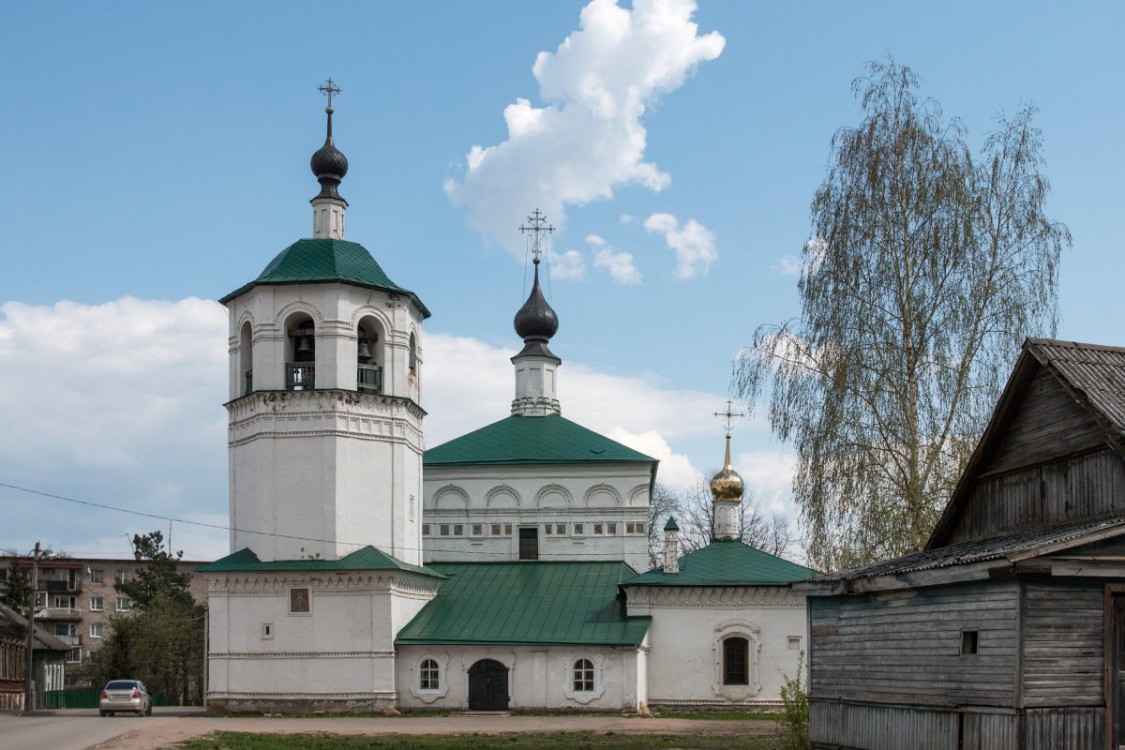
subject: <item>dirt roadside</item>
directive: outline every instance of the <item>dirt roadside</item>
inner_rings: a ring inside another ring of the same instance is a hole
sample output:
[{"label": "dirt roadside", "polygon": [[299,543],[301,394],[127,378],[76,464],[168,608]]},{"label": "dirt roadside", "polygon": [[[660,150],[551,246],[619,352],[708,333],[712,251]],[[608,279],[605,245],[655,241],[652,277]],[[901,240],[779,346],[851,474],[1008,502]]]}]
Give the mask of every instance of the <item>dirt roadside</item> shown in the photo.
[{"label": "dirt roadside", "polygon": [[772,737],[778,733],[777,723],[767,721],[724,721],[602,716],[540,716],[456,715],[443,717],[397,718],[290,718],[248,717],[226,718],[195,716],[170,717],[144,721],[120,736],[93,746],[89,750],[157,750],[215,731],[224,731],[283,734],[309,732],[361,735],[405,734],[414,735],[479,733],[492,734],[536,732],[612,732],[626,734],[703,734],[715,736]]}]

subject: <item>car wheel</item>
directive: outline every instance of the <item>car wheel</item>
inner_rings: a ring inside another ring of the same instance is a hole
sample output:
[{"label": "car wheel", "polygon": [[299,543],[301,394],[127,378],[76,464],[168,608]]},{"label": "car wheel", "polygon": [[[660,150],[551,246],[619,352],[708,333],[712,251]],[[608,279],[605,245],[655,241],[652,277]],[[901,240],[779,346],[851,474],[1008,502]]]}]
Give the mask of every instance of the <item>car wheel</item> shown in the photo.
[{"label": "car wheel", "polygon": [[146,715],[151,717],[153,712],[153,708],[151,704],[150,704],[147,709]]}]

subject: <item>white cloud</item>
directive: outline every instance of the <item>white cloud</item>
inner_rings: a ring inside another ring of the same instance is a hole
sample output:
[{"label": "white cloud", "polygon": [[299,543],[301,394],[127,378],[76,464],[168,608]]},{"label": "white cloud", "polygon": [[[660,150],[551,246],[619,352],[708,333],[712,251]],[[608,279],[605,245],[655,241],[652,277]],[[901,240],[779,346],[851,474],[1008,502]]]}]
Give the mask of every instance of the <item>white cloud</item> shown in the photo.
[{"label": "white cloud", "polygon": [[654,430],[639,434],[631,433],[620,427],[614,427],[606,433],[608,437],[640,452],[659,460],[658,482],[676,491],[687,491],[696,487],[703,478],[702,473],[694,467],[687,455],[675,453],[665,438]]},{"label": "white cloud", "polygon": [[657,213],[648,217],[644,223],[645,229],[652,232],[663,234],[667,246],[674,251],[677,259],[677,276],[684,279],[689,279],[701,274],[707,274],[711,266],[718,257],[715,234],[694,219],[689,219],[681,228],[676,217],[667,213]]},{"label": "white cloud", "polygon": [[774,451],[755,451],[738,454],[733,466],[743,478],[746,488],[754,493],[760,507],[768,509],[772,513],[792,514],[791,492],[793,475],[796,467],[796,459],[793,454]]},{"label": "white cloud", "polygon": [[550,257],[550,275],[553,280],[570,280],[577,281],[584,280],[586,275],[586,267],[584,258],[581,253],[575,250],[567,250],[560,254],[552,253]]},{"label": "white cloud", "polygon": [[546,107],[537,107],[523,97],[503,110],[509,138],[493,147],[472,146],[463,180],[447,179],[444,190],[456,204],[468,207],[468,224],[522,258],[524,249],[515,230],[526,211],[538,207],[559,227],[565,225],[565,207],[611,198],[617,187],[636,184],[657,192],[670,184],[670,177],[644,158],[648,134],[641,119],[662,96],[679,88],[699,63],[719,57],[726,40],[716,31],[701,36],[691,18],[697,6],[693,0],[635,0],[633,10],[620,8],[614,0],[592,0],[581,12],[579,30],[573,32],[552,52],[540,52],[532,69]]},{"label": "white cloud", "polygon": [[801,258],[791,255],[786,255],[779,258],[771,265],[770,270],[775,273],[787,276],[800,276],[803,266]]},{"label": "white cloud", "polygon": [[608,245],[605,239],[595,234],[591,234],[586,237],[586,242],[596,250],[593,261],[594,267],[605,270],[617,284],[640,284],[643,276],[635,266],[633,255],[626,251],[620,251]]}]

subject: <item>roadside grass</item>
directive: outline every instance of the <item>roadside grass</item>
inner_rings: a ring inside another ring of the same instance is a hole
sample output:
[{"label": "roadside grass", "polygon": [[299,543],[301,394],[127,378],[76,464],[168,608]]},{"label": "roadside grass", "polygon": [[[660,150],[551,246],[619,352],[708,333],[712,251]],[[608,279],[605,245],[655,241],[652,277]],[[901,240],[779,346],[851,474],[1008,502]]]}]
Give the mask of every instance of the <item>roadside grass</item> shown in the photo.
[{"label": "roadside grass", "polygon": [[690,734],[645,735],[589,732],[494,734],[469,733],[452,735],[344,735],[321,733],[293,734],[264,734],[233,732],[218,732],[175,745],[173,750],[659,750],[663,749],[694,750],[779,750],[777,738],[753,738],[741,736]]}]

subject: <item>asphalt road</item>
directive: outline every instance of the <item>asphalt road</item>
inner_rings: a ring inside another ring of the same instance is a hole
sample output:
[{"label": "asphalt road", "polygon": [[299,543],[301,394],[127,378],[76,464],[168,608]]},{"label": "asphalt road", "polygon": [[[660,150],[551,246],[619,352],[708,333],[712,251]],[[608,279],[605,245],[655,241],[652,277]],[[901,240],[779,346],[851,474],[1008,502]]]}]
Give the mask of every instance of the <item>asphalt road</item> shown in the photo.
[{"label": "asphalt road", "polygon": [[643,734],[665,733],[746,736],[773,736],[777,728],[773,722],[755,722],[647,718],[617,716],[524,716],[460,714],[443,717],[397,718],[334,718],[208,717],[198,708],[156,708],[151,719],[124,715],[100,718],[95,710],[66,710],[37,712],[31,715],[0,714],[0,750],[26,750],[31,747],[58,750],[158,750],[193,737],[219,730],[264,733],[325,732],[344,734],[414,734],[552,732],[585,731]]}]

